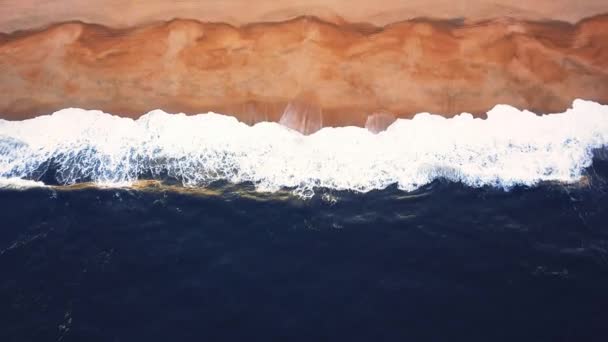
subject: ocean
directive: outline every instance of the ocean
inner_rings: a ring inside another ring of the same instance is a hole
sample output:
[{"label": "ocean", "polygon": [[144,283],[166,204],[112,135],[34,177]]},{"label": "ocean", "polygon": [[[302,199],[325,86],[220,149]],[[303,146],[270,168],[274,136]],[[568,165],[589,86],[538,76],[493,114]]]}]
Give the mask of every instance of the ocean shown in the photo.
[{"label": "ocean", "polygon": [[[403,119],[376,136],[359,128],[327,129],[306,137],[269,123],[249,127],[214,115],[168,119],[167,114],[136,121],[95,113],[88,117],[79,112],[83,119],[69,125],[62,113],[21,122],[0,121],[0,290],[0,341],[371,341],[608,341],[608,159],[604,147],[608,134],[606,116],[564,114],[542,118],[522,112],[510,127],[501,117],[441,119],[428,115],[409,121]],[[607,109],[579,102],[578,107]],[[182,120],[179,131],[170,123]]]}]

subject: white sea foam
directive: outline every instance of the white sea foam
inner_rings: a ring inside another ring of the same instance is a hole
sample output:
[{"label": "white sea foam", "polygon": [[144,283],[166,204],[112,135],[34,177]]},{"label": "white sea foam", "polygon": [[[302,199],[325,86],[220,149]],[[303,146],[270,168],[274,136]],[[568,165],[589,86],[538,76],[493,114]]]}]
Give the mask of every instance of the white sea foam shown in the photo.
[{"label": "white sea foam", "polygon": [[33,188],[41,187],[45,187],[45,184],[41,182],[26,179],[16,178],[0,178],[0,189],[17,189],[17,190]]},{"label": "white sea foam", "polygon": [[211,113],[191,116],[153,111],[136,120],[80,109],[64,109],[49,115],[22,121],[0,121],[0,178],[37,180],[44,179],[44,173],[53,164],[53,180],[63,185],[90,181],[102,184],[122,184],[145,178],[168,177],[182,182],[184,186],[203,186],[215,180],[224,180],[235,183],[251,181],[262,191],[272,191],[292,186],[298,194],[309,196],[315,187],[361,191],[384,188],[395,183],[403,190],[411,191],[438,178],[445,178],[472,186],[491,185],[507,189],[515,185],[533,185],[541,181],[575,182],[580,179],[585,168],[592,164],[592,149],[608,145],[608,106],[577,99],[566,113],[540,116],[504,105],[498,105],[488,113],[488,119],[475,119],[468,113],[448,119],[426,113],[419,114],[410,120],[400,119],[378,135],[365,129],[353,127],[325,128],[311,135],[306,136],[275,123],[260,123],[250,127],[231,117]]}]

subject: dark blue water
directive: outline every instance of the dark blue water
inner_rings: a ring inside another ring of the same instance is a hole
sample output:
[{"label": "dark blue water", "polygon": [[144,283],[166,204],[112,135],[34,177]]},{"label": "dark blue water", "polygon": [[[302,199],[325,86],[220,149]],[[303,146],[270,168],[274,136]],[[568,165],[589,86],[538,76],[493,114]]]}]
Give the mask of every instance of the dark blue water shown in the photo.
[{"label": "dark blue water", "polygon": [[505,191],[490,188],[474,189],[441,180],[410,194],[393,188],[364,194],[324,191],[310,200],[276,196],[251,195],[251,186],[215,186],[221,195],[188,194],[164,189],[149,190],[73,189],[0,190],[0,341],[475,341],[608,341],[608,162],[598,160],[589,171],[589,185],[573,187],[551,184]]}]

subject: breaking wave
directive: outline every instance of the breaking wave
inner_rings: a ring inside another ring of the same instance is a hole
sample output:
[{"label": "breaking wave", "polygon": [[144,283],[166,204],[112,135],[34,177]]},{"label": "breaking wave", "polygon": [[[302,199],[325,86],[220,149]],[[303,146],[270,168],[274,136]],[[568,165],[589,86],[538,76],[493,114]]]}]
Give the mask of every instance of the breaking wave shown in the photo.
[{"label": "breaking wave", "polygon": [[275,123],[266,122],[248,126],[231,117],[212,113],[189,116],[155,110],[135,120],[115,116],[101,112],[70,108],[24,121],[0,121],[0,183],[29,181],[66,185],[90,181],[100,185],[125,185],[141,179],[169,179],[190,187],[200,187],[219,180],[235,183],[252,182],[260,191],[273,191],[289,187],[302,196],[312,196],[316,187],[364,192],[397,184],[401,190],[412,191],[441,177],[475,187],[489,185],[507,189],[517,185],[533,185],[543,181],[577,182],[592,162],[593,150],[608,145],[608,106],[577,99],[566,113],[539,116],[501,104],[488,112],[487,119],[475,119],[471,114],[462,114],[449,119],[426,113],[418,114],[412,119],[399,119],[379,135],[358,127],[326,128],[307,136]]}]

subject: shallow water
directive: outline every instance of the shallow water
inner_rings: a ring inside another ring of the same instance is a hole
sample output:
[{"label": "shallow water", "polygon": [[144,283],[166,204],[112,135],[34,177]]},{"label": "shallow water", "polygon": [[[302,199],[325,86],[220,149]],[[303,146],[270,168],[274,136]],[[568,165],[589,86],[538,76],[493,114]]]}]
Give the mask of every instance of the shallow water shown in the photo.
[{"label": "shallow water", "polygon": [[393,187],[364,194],[317,189],[313,199],[304,200],[288,193],[257,193],[252,184],[232,185],[216,183],[203,191],[158,186],[118,189],[53,187],[0,191],[0,312],[2,341],[164,341],[274,340],[319,341],[329,340],[462,341],[607,341],[608,329],[608,162],[596,159],[584,183],[572,187],[548,182],[536,187],[517,187],[508,192],[489,187],[473,188],[441,179],[410,193]]}]

